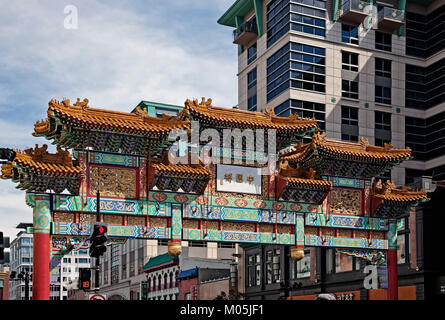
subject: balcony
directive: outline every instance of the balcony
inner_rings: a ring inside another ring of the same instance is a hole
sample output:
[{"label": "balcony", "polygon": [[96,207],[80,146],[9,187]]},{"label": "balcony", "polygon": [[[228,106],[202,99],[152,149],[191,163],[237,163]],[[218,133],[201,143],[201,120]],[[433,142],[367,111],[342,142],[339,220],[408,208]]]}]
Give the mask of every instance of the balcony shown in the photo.
[{"label": "balcony", "polygon": [[400,28],[400,27],[404,25],[404,11],[392,8],[386,7],[382,7],[378,12],[378,28],[384,30],[384,31],[393,32]]},{"label": "balcony", "polygon": [[360,25],[364,20],[364,19],[370,15],[372,9],[372,5],[371,7],[368,2],[359,0],[349,0],[343,2],[340,11],[339,17],[342,21],[350,23],[356,25]]},{"label": "balcony", "polygon": [[258,36],[258,31],[257,27],[256,18],[255,18],[245,22],[236,29],[233,34],[234,34],[234,39],[233,43],[235,44],[247,46],[251,41],[255,40]]}]

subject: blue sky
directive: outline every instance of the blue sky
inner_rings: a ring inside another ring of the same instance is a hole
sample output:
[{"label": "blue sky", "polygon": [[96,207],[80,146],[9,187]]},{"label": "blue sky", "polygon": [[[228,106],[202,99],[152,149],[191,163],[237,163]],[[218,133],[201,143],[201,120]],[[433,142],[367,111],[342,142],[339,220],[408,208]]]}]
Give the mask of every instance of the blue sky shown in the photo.
[{"label": "blue sky", "polygon": [[[2,0],[0,4],[0,147],[29,148],[49,142],[41,138],[32,137],[33,125],[36,121],[45,118],[48,101],[54,98],[59,100],[67,98],[74,102],[78,98],[89,98],[89,106],[130,112],[141,100],[145,100],[182,105],[187,98],[211,97],[216,106],[229,107],[237,104],[237,55],[230,28],[216,24],[218,19],[235,0],[134,0],[130,1],[96,0]],[[14,189],[15,185],[9,181],[0,180],[0,230],[13,239],[18,231],[15,227],[19,222],[32,222],[32,210],[24,202],[24,192]],[[63,13],[66,5],[74,5],[78,11],[78,29],[64,29],[64,21],[68,14]]]}]

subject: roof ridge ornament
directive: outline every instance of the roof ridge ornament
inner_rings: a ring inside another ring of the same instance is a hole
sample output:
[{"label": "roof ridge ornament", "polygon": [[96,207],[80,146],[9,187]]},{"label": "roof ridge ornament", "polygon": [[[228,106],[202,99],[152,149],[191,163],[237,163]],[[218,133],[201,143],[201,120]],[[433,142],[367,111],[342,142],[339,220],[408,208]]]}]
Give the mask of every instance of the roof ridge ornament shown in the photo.
[{"label": "roof ridge ornament", "polygon": [[271,108],[265,107],[264,114],[271,119],[274,117],[276,117],[276,115],[274,111],[274,109],[272,106]]},{"label": "roof ridge ornament", "polygon": [[149,117],[148,112],[144,109],[139,106],[137,106],[135,110],[136,115],[138,116],[140,120],[145,121],[145,119]]},{"label": "roof ridge ornament", "polygon": [[76,106],[81,108],[83,112],[88,110],[89,106],[88,105],[89,100],[86,97],[81,103],[80,98],[77,98],[77,100],[75,104],[72,106]]}]

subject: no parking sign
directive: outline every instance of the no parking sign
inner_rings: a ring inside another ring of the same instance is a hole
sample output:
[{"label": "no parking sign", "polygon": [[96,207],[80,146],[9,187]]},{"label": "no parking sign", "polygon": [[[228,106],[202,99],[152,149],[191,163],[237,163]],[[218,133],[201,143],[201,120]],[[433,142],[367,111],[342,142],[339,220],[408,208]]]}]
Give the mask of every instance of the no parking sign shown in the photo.
[{"label": "no parking sign", "polygon": [[90,294],[89,296],[89,300],[106,300],[106,295],[102,294]]}]

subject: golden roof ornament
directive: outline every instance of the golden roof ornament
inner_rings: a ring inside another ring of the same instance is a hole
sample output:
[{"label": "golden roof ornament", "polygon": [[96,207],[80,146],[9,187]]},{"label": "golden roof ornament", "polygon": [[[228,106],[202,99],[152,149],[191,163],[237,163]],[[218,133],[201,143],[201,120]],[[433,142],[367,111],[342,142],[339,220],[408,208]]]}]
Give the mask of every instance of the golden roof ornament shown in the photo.
[{"label": "golden roof ornament", "polygon": [[89,101],[86,97],[81,103],[80,98],[77,98],[77,102],[73,105],[79,107],[83,110],[81,111],[85,111],[89,108],[88,103]]}]

